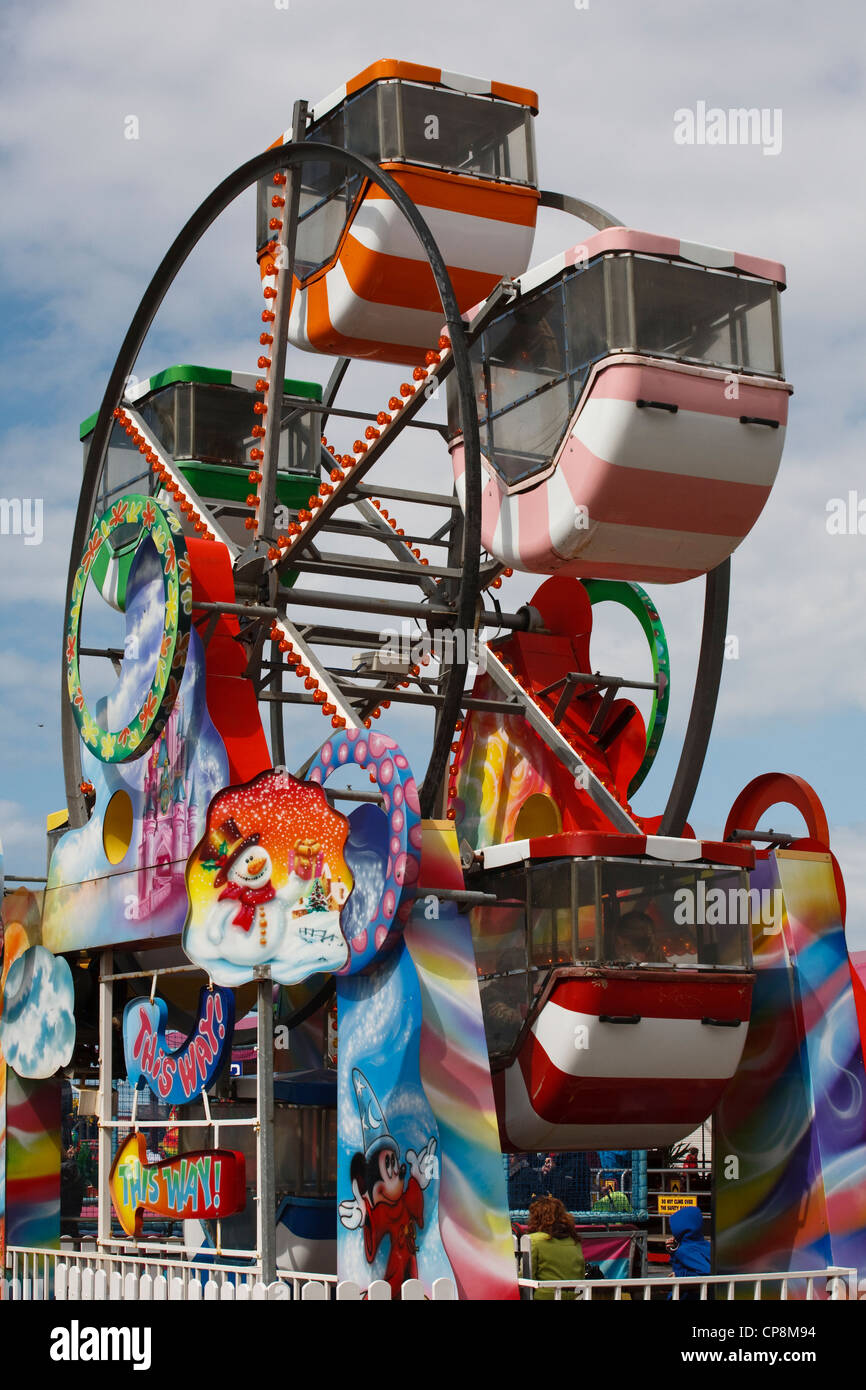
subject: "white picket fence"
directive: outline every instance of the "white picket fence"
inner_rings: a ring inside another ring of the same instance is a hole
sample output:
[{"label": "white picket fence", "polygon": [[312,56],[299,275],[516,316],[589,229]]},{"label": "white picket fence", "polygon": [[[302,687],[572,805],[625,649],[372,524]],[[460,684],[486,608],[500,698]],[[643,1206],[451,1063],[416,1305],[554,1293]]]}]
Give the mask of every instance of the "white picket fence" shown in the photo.
[{"label": "white picket fence", "polygon": [[[54,1251],[8,1246],[1,1298],[14,1301],[293,1301],[362,1301],[359,1284],[330,1275],[281,1271],[275,1281],[265,1284],[254,1266],[238,1264],[204,1265],[173,1257],[143,1256],[126,1251],[102,1255],[94,1249]],[[523,1277],[518,1280],[523,1298],[532,1299],[536,1290],[551,1291],[555,1301],[573,1293],[577,1300],[651,1300],[659,1298],[713,1300],[843,1301],[866,1296],[866,1284],[859,1290],[856,1268],[834,1267],[821,1270],[676,1278],[638,1278],[545,1282]],[[452,1280],[443,1277],[432,1283],[432,1301],[455,1301],[458,1293]],[[369,1282],[363,1301],[391,1301],[391,1288],[385,1281]],[[422,1282],[416,1278],[402,1284],[402,1301],[428,1301]]]},{"label": "white picket fence", "polygon": [[[276,1281],[264,1283],[255,1267],[236,1264],[203,1265],[171,1258],[143,1257],[124,1252],[105,1256],[94,1251],[53,1251],[8,1246],[1,1298],[16,1301],[222,1301],[363,1301],[359,1284],[328,1275],[281,1271]],[[458,1297],[453,1281],[442,1277],[431,1284],[432,1301],[453,1301]],[[364,1301],[392,1301],[391,1287],[384,1281],[375,1280],[367,1286]],[[403,1283],[401,1293],[403,1301],[428,1301],[422,1281],[414,1278]]]}]

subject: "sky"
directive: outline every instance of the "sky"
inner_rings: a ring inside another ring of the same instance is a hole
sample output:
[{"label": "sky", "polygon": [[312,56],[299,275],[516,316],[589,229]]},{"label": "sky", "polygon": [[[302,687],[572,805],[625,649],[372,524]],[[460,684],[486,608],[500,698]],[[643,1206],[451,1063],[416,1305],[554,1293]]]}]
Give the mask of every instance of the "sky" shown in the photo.
[{"label": "sky", "polygon": [[[786,373],[794,388],[782,467],[764,513],[733,559],[729,646],[713,739],[690,820],[699,835],[719,836],[735,795],[763,771],[796,772],[812,784],[824,803],[848,887],[852,943],[866,932],[866,815],[861,798],[866,690],[866,481],[864,477],[864,197],[860,163],[864,110],[864,24],[855,0],[708,3],[704,0],[534,0],[443,0],[428,8],[387,0],[190,0],[132,5],[126,0],[7,0],[0,16],[0,253],[0,496],[41,508],[41,533],[0,535],[0,826],[8,871],[36,875],[45,873],[45,815],[63,806],[59,716],[63,596],[81,467],[78,423],[98,407],[117,350],[154,269],[186,218],[218,182],[288,127],[295,98],[316,101],[377,58],[395,57],[529,87],[539,92],[536,144],[542,186],[594,201],[631,227],[741,250],[785,263],[789,287],[781,299]],[[251,193],[210,231],[167,297],[134,371],[140,377],[182,361],[254,371],[259,300]],[[653,589],[671,647],[671,709],[662,751],[634,806],[643,814],[658,814],[666,802],[690,705],[700,634],[704,581]],[[774,138],[761,144],[682,144],[674,135],[698,105],[766,110]],[[601,609],[592,651],[595,668],[647,678],[649,659],[629,617]],[[377,409],[398,384],[400,368],[360,367],[347,378],[347,400]],[[533,262],[584,239],[582,224],[551,211],[540,215]],[[393,477],[447,480],[447,458],[417,447],[389,463]],[[422,766],[428,726],[425,718],[392,709],[389,730]],[[301,763],[322,735],[317,724],[294,716],[287,726],[291,763]],[[331,361],[290,353],[286,374],[325,381]],[[526,602],[537,584],[518,574],[499,593],[504,606]],[[827,530],[835,498],[854,519],[843,535]],[[799,815],[782,807],[769,818],[776,829],[798,831]]]}]

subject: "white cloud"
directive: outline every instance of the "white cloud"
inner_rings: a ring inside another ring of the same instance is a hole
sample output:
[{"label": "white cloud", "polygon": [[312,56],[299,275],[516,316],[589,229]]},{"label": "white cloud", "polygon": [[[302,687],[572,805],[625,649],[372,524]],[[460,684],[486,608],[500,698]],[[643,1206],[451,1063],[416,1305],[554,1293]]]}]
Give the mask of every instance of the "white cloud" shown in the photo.
[{"label": "white cloud", "polygon": [[24,1078],[47,1078],[69,1062],[73,1051],[75,1035],[73,982],[70,967],[62,957],[55,957],[44,947],[36,944],[15,959],[9,969],[4,986],[4,1010],[0,1022],[0,1045],[8,1065]]},{"label": "white cloud", "polygon": [[[0,804],[0,839],[2,843],[4,873],[8,875],[12,871],[19,872],[22,867],[28,872],[43,874],[46,856],[45,817],[35,814],[20,803],[9,799],[1,799]],[[7,877],[7,887],[13,887],[17,881]]]}]

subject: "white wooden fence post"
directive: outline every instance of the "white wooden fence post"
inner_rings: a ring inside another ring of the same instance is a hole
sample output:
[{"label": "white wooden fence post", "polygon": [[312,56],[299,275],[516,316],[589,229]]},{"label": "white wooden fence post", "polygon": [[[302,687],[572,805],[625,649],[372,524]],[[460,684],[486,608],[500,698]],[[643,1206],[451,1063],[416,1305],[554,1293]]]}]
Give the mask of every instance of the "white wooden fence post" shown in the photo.
[{"label": "white wooden fence post", "polygon": [[322,1283],[311,1280],[304,1284],[301,1293],[301,1301],[328,1301],[328,1294],[326,1286]]},{"label": "white wooden fence post", "polygon": [[433,1301],[456,1301],[458,1296],[456,1287],[453,1280],[447,1277],[442,1277],[433,1281],[431,1288],[431,1293]]}]

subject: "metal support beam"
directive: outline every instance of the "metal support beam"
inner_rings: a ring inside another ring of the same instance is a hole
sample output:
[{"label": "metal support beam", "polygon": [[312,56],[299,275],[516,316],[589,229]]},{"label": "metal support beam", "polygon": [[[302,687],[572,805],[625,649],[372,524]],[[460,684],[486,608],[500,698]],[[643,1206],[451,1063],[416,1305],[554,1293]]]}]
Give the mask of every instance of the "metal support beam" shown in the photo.
[{"label": "metal support beam", "polygon": [[112,1164],[112,1097],[113,987],[112,979],[113,965],[113,949],[102,951],[100,961],[98,1050],[99,1054],[99,1088],[97,1101],[98,1119],[98,1147],[97,1178],[98,1187],[97,1228],[97,1240],[99,1244],[111,1239],[111,1203],[109,1177]]},{"label": "metal support beam", "polygon": [[[275,276],[269,278],[270,288],[276,288],[276,311],[272,329],[273,342],[269,348],[270,363],[263,375],[269,388],[264,394],[264,403],[269,416],[263,443],[263,458],[260,468],[262,480],[259,486],[259,508],[255,536],[259,546],[272,535],[281,429],[282,401],[292,289],[291,277],[294,265],[301,182],[301,170],[290,166],[285,174],[284,197],[274,257]],[[306,129],[307,102],[300,100],[293,106],[292,143],[303,141]],[[276,197],[282,197],[276,184],[273,191]]]},{"label": "metal support beam", "polygon": [[257,1247],[261,1264],[261,1279],[266,1285],[276,1280],[276,1203],[274,1142],[273,1017],[273,987],[269,966],[255,967],[257,986],[257,1064],[256,1087],[258,1127],[256,1134],[258,1180],[257,1205]]},{"label": "metal support beam", "polygon": [[549,191],[540,191],[540,205],[569,213],[599,230],[625,225],[620,220],[595,205],[571,196]]},{"label": "metal support beam", "polygon": [[682,834],[693,800],[705,759],[715,713],[723,665],[730,590],[731,563],[729,559],[707,574],[702,639],[690,717],[674,781],[658,832],[662,836],[678,836]]},{"label": "metal support beam", "polygon": [[766,842],[772,847],[783,847],[794,843],[798,837],[792,834],[781,832],[774,832],[772,828],[768,831],[734,829],[726,838],[731,842],[746,842],[755,841]]},{"label": "metal support beam", "polygon": [[[362,521],[352,522],[335,517],[323,526],[323,532],[332,535],[347,535],[375,541],[389,546],[400,559],[405,559],[405,545],[419,545],[443,547],[447,548],[448,540],[416,533],[407,533],[399,537],[386,523],[375,525]],[[360,508],[367,505],[362,500],[355,504]],[[422,569],[419,567],[419,580],[422,576]],[[379,513],[373,508],[374,514],[378,517]]]},{"label": "metal support beam", "polygon": [[[445,697],[441,694],[392,689],[386,687],[366,688],[354,686],[351,693],[360,699],[365,699],[372,705],[388,702],[413,704],[434,707],[440,707]],[[515,702],[504,700],[499,701],[464,695],[460,702],[461,708],[490,713],[498,713],[523,716],[523,708]],[[257,697],[262,702],[278,701],[285,704],[314,705],[311,695],[262,690]]]},{"label": "metal support beam", "polygon": [[444,507],[454,511],[460,511],[459,500],[455,497],[423,492],[390,486],[374,487],[359,484],[351,489],[351,498],[374,498],[401,501],[420,505]]},{"label": "metal support beam", "polygon": [[[444,605],[379,598],[373,595],[361,596],[326,591],[295,588],[280,595],[281,601],[289,605],[367,613],[381,613],[425,620],[440,617],[445,620],[440,626],[445,627],[456,620],[454,610]],[[543,629],[533,628],[531,609],[525,608],[517,613],[501,613],[485,610],[479,616],[478,625],[496,630],[500,628],[523,631]],[[258,610],[251,607],[240,611],[254,613]],[[270,610],[262,610],[262,616],[271,616]],[[208,604],[196,604],[196,608],[206,608]]]},{"label": "metal support beam", "polygon": [[[285,766],[286,756],[282,710],[278,703],[273,703],[271,710],[270,726],[271,736],[271,756],[273,766]],[[270,645],[271,662],[262,664],[273,668],[278,667],[282,668],[284,664],[279,660],[280,656],[278,642],[271,640]],[[281,675],[279,679],[281,687],[282,679]]]},{"label": "metal support beam", "polygon": [[[318,414],[322,416],[321,430],[323,431],[328,417],[332,415],[339,418],[345,418],[362,422],[366,421],[375,422],[377,417],[376,413],[350,408],[339,408],[324,402],[304,401],[304,413]],[[407,420],[407,427],[432,431],[443,435],[447,429],[445,425],[427,421]]]},{"label": "metal support beam", "polygon": [[513,696],[519,705],[514,713],[522,713],[528,723],[573,776],[579,776],[583,787],[594,802],[619,831],[639,833],[639,828],[616,798],[611,794],[549,718],[523,689],[488,647],[487,672],[501,689]]},{"label": "metal support beam", "polygon": [[326,575],[339,579],[362,579],[381,582],[411,584],[420,587],[424,577],[450,579],[459,579],[462,570],[447,566],[432,564],[423,568],[416,562],[388,561],[322,552],[320,560],[297,559],[292,567],[300,573],[309,573],[316,576]]},{"label": "metal support beam", "polygon": [[469,906],[495,904],[500,901],[495,894],[479,891],[438,888],[430,886],[419,886],[416,891],[416,897],[421,898],[431,896],[443,901],[452,901]]}]

